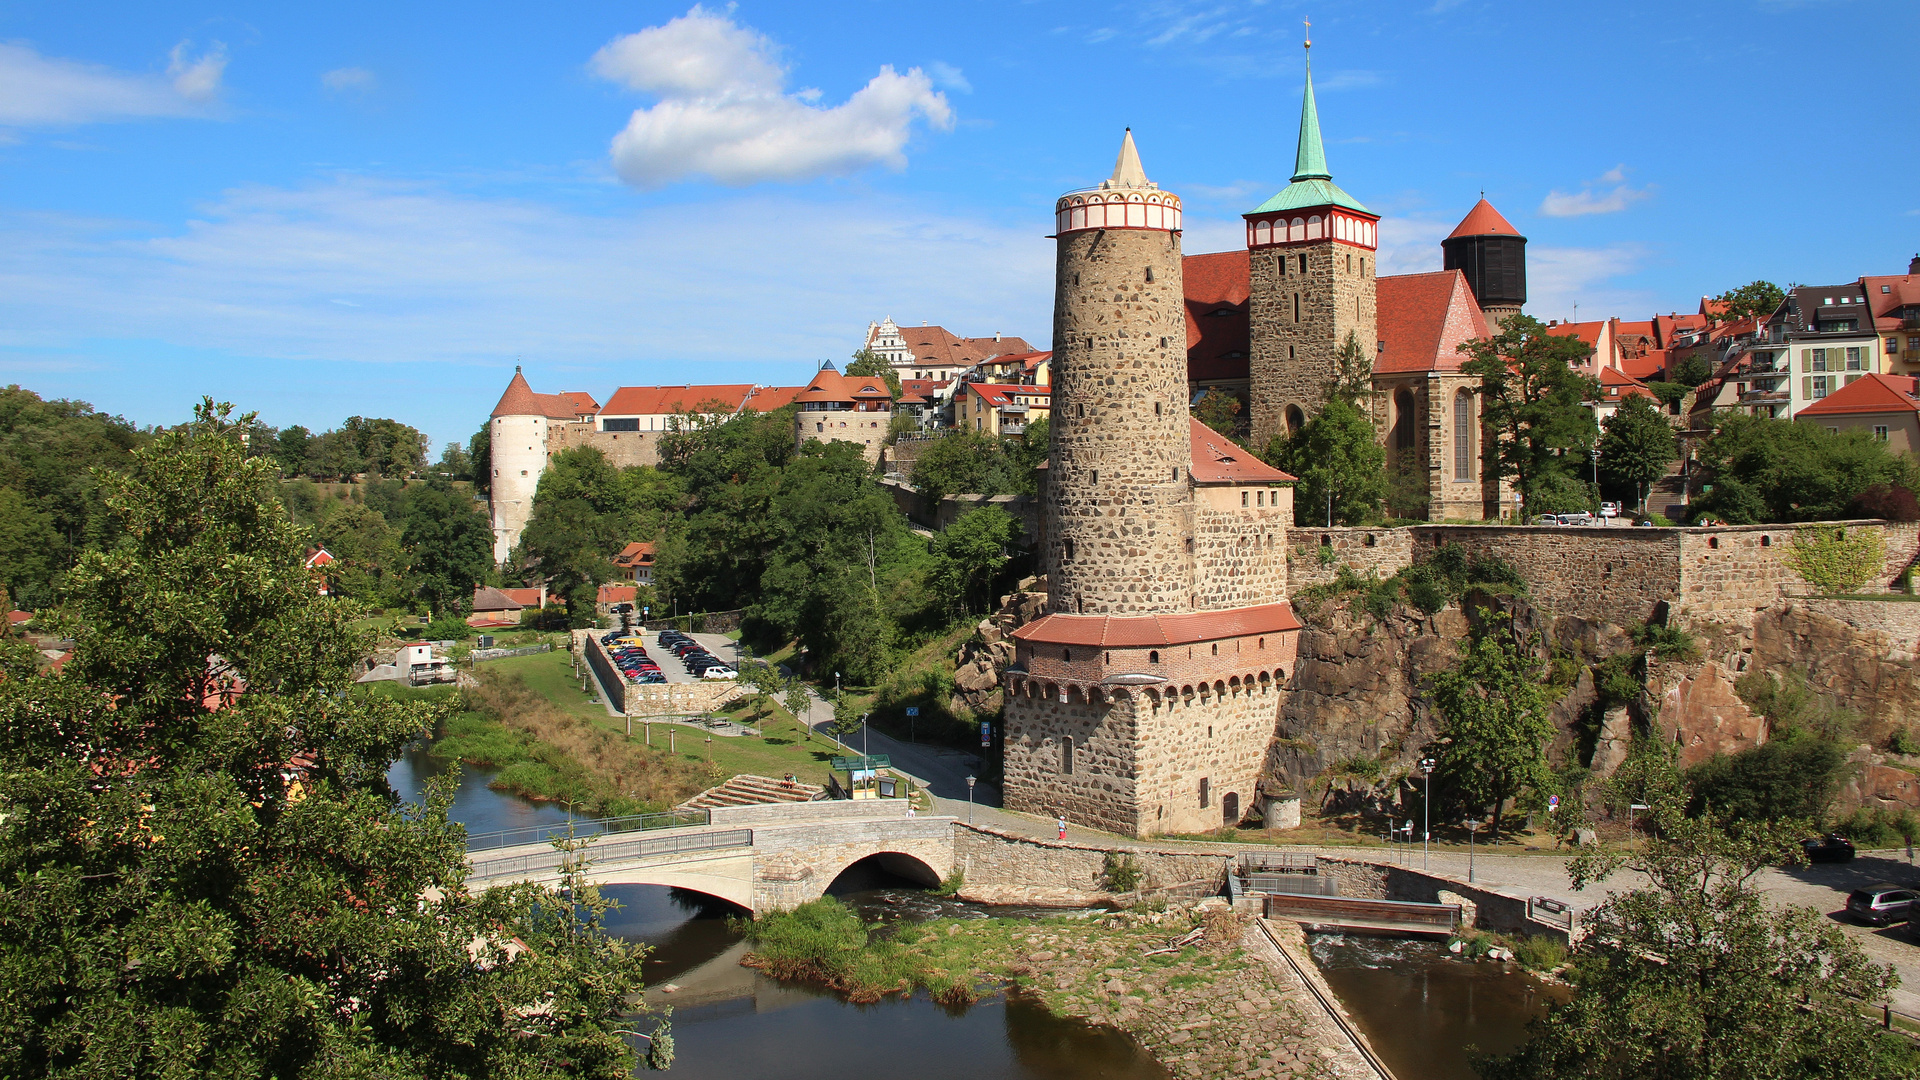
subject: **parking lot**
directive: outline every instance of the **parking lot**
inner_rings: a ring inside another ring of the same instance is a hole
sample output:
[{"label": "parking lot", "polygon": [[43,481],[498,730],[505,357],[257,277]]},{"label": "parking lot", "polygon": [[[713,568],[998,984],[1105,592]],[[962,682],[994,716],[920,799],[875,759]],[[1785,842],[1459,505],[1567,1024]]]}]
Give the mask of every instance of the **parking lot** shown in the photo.
[{"label": "parking lot", "polygon": [[[639,640],[649,659],[659,667],[661,674],[667,683],[687,683],[700,681],[673,650],[659,644],[659,632],[635,630],[629,636]],[[717,659],[726,664],[733,665],[737,663],[735,642],[723,635],[715,634],[694,634],[690,636]],[[609,631],[603,630],[597,633],[604,634]]]}]

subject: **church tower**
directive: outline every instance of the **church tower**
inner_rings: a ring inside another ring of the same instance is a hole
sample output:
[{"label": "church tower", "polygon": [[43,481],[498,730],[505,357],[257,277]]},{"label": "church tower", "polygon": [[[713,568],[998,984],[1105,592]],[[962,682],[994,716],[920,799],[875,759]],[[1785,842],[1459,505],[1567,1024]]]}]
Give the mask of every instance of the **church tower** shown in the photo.
[{"label": "church tower", "polygon": [[1253,809],[1281,694],[1296,657],[1299,625],[1286,601],[1286,555],[1293,480],[1191,418],[1187,403],[1180,200],[1147,180],[1129,131],[1110,179],[1058,199],[1051,454],[1040,494],[1045,513],[1048,614],[1014,631],[1014,658],[1005,673],[1003,793],[1006,807],[1130,834],[1201,831],[1235,824]]},{"label": "church tower", "polygon": [[1062,196],[1056,207],[1057,248],[1049,498],[1046,502],[1051,609],[1060,613],[1128,615],[1186,609],[1191,603],[1189,446],[1180,200],[1146,179],[1129,129],[1111,177],[1096,188]]},{"label": "church tower", "polygon": [[1369,364],[1377,351],[1375,287],[1378,217],[1332,181],[1325,157],[1312,82],[1309,52],[1294,174],[1287,187],[1245,216],[1250,269],[1250,411],[1253,445],[1263,448],[1274,435],[1293,431],[1319,410],[1335,371],[1334,357],[1351,333]]},{"label": "church tower", "polygon": [[1445,270],[1461,269],[1491,330],[1496,334],[1508,319],[1518,314],[1526,301],[1525,239],[1483,196],[1442,244]]}]

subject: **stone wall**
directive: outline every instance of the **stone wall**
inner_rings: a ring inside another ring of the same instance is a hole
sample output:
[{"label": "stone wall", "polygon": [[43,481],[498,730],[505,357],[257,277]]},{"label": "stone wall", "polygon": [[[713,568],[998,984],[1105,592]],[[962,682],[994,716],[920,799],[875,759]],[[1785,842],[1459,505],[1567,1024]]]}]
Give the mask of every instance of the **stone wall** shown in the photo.
[{"label": "stone wall", "polygon": [[1298,524],[1287,533],[1288,577],[1292,590],[1333,582],[1342,566],[1362,576],[1388,577],[1411,565],[1413,560],[1415,530],[1407,528],[1368,528],[1348,527],[1314,528]]},{"label": "stone wall", "polygon": [[859,446],[868,463],[878,463],[891,421],[890,410],[856,408],[837,410],[795,411],[796,446],[804,445],[808,440],[827,442],[846,442]]},{"label": "stone wall", "polygon": [[1650,619],[1657,604],[1677,598],[1681,581],[1681,552],[1675,534],[1682,530],[1634,528],[1459,526],[1415,526],[1416,559],[1426,558],[1440,544],[1455,543],[1474,553],[1497,555],[1520,572],[1528,581],[1530,600],[1552,614],[1568,614],[1630,626]]},{"label": "stone wall", "polygon": [[1284,552],[1291,513],[1287,507],[1215,510],[1204,499],[1197,504],[1194,513],[1194,544],[1195,606],[1210,611],[1262,605],[1285,600],[1288,594],[1288,567]]},{"label": "stone wall", "polygon": [[1377,343],[1375,253],[1330,240],[1292,246],[1259,248],[1249,253],[1250,411],[1252,445],[1265,446],[1272,436],[1286,429],[1285,410],[1292,405],[1307,419],[1317,413],[1333,374],[1334,356],[1350,330],[1369,356]]},{"label": "stone wall", "polygon": [[628,717],[693,716],[714,712],[730,701],[745,694],[746,690],[734,681],[704,681],[689,683],[666,683],[638,684],[626,681],[607,655],[596,633],[576,630],[572,637],[572,647],[594,670],[603,688],[613,700],[614,707]]},{"label": "stone wall", "polygon": [[591,446],[599,449],[611,465],[617,468],[636,466],[655,466],[659,464],[659,439],[665,433],[660,431],[614,432],[597,431],[591,423],[570,422],[553,424],[548,427],[547,439],[549,450],[554,453],[574,447]]},{"label": "stone wall", "polygon": [[1878,637],[1883,660],[1911,663],[1920,658],[1920,599],[1858,600],[1812,597],[1793,599],[1789,604],[1848,625],[1859,631]]},{"label": "stone wall", "polygon": [[[962,896],[988,902],[1045,901],[1086,903],[1111,893],[1103,881],[1109,849],[1071,842],[1029,838],[991,828],[954,824],[954,864],[966,876]],[[1128,847],[1120,850],[1134,861],[1143,874],[1141,891],[1149,893],[1195,882],[1210,882],[1223,889],[1233,855],[1182,850]]]},{"label": "stone wall", "polygon": [[[1009,694],[1003,713],[1003,796],[1006,809],[1045,816],[1063,816],[1078,824],[1131,835],[1139,831],[1135,749],[1137,700],[1130,696],[1094,703],[1074,691],[1067,701],[1028,694]],[[1066,740],[1072,740],[1071,769],[1069,773]]]}]

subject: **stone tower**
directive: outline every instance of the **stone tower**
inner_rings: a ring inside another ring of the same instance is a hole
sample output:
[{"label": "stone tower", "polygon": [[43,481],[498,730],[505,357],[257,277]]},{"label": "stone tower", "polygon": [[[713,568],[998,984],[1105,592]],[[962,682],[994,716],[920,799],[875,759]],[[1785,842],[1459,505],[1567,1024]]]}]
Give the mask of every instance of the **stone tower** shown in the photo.
[{"label": "stone tower", "polygon": [[1250,269],[1250,416],[1253,445],[1264,447],[1273,435],[1294,430],[1320,409],[1334,373],[1334,356],[1351,333],[1369,364],[1377,351],[1375,282],[1378,217],[1331,181],[1321,136],[1308,59],[1295,169],[1290,185],[1245,216]]},{"label": "stone tower", "polygon": [[1483,196],[1443,243],[1444,269],[1462,271],[1491,330],[1496,334],[1508,319],[1520,313],[1526,299],[1525,239]]},{"label": "stone tower", "polygon": [[490,426],[491,487],[490,504],[495,563],[503,565],[529,519],[539,479],[549,457],[548,430],[550,411],[532,390],[516,364],[516,372],[491,415]]},{"label": "stone tower", "polygon": [[1051,610],[1060,612],[1126,615],[1185,609],[1192,604],[1188,419],[1179,199],[1146,179],[1129,129],[1112,176],[1097,188],[1063,195],[1056,208],[1057,252],[1049,497],[1046,503]]},{"label": "stone tower", "polygon": [[1203,830],[1236,823],[1253,808],[1283,684],[1293,666],[1299,626],[1284,598],[1292,480],[1190,418],[1186,399],[1180,201],[1146,180],[1129,131],[1110,180],[1061,197],[1056,206],[1057,264],[1051,456],[1042,492],[1047,524],[1048,614],[1016,630],[1014,660],[1005,672],[1005,805],[1134,835]]}]

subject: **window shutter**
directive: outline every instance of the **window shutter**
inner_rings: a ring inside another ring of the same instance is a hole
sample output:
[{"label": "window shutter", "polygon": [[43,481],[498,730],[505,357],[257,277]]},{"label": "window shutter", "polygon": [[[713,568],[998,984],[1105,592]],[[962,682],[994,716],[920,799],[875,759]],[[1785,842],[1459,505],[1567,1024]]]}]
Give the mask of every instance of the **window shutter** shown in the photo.
[{"label": "window shutter", "polygon": [[1803,397],[1807,399],[1811,400],[1813,396],[1813,387],[1812,389],[1813,380],[1811,376],[1803,376]]}]

